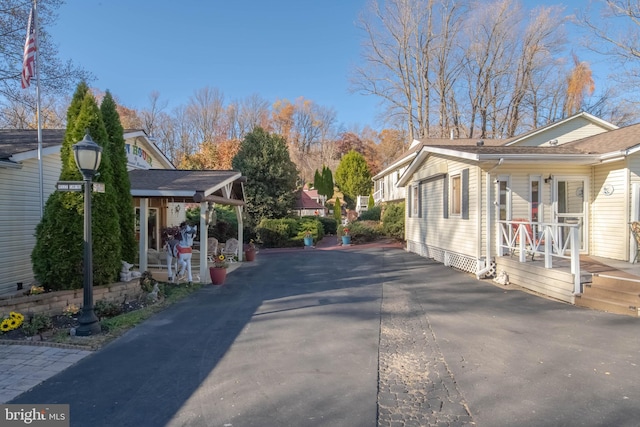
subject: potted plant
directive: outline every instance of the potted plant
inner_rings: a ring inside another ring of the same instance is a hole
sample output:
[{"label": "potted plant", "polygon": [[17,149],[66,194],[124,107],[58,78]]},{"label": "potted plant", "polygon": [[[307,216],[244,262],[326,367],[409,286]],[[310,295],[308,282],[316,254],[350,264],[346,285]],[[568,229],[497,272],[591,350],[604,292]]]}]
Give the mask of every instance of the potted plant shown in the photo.
[{"label": "potted plant", "polygon": [[343,230],[342,240],[342,244],[345,245],[350,245],[351,243],[351,237],[349,233],[349,229],[345,227]]},{"label": "potted plant", "polygon": [[311,232],[312,231],[307,230],[305,233],[304,240],[304,245],[308,247],[314,246],[313,245],[313,236]]},{"label": "potted plant", "polygon": [[245,260],[249,262],[255,260],[256,250],[255,244],[253,239],[251,239],[249,243],[248,247],[245,251]]},{"label": "potted plant", "polygon": [[226,258],[223,254],[219,254],[214,260],[214,265],[210,269],[210,275],[213,285],[223,285],[226,279],[227,269],[229,265]]}]

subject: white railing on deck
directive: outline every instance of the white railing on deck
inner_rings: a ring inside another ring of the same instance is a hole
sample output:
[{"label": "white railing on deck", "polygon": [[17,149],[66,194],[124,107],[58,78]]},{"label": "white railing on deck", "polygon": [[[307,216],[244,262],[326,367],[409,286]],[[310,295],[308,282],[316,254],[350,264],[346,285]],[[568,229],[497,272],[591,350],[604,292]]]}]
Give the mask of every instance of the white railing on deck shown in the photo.
[{"label": "white railing on deck", "polygon": [[377,204],[383,201],[384,193],[383,188],[380,189],[374,192],[374,203]]},{"label": "white railing on deck", "polygon": [[580,274],[580,224],[554,223],[535,223],[519,220],[510,221],[498,221],[500,237],[498,252],[499,256],[512,255],[518,250],[519,262],[527,262],[527,255],[533,259],[536,255],[544,256],[544,268],[553,268],[553,258],[570,259],[571,272],[574,276],[574,293],[581,293]]}]

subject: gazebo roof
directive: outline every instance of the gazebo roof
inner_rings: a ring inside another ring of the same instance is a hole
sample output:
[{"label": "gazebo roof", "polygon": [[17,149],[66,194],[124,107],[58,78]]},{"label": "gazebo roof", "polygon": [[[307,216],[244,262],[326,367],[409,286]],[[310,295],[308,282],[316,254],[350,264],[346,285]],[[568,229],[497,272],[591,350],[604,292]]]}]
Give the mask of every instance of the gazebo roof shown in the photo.
[{"label": "gazebo roof", "polygon": [[[241,172],[230,170],[187,170],[155,169],[141,170],[129,170],[129,176],[131,184],[131,193],[133,197],[150,198],[170,198],[177,202],[189,203],[207,201],[223,204],[244,205],[244,189],[242,184],[246,182],[246,178],[242,176]],[[225,188],[231,190],[227,195]]]}]

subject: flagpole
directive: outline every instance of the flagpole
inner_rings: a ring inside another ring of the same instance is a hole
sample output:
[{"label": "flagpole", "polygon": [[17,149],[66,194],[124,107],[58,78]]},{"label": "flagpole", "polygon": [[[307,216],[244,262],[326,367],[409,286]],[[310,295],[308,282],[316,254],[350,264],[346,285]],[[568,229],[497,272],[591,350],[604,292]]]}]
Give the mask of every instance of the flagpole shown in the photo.
[{"label": "flagpole", "polygon": [[37,125],[38,151],[37,155],[38,159],[39,178],[40,220],[43,216],[44,201],[43,184],[43,170],[42,147],[42,129],[40,105],[40,83],[39,78],[40,74],[39,63],[39,28],[37,8],[37,0],[34,0],[34,19],[36,43],[35,60],[36,88],[36,103]]}]

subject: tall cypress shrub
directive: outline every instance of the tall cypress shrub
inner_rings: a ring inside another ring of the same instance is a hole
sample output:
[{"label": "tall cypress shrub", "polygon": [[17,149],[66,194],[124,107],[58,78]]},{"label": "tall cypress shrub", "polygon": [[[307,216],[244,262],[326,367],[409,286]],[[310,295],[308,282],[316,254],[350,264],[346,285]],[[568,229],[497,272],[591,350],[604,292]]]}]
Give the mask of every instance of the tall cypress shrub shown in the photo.
[{"label": "tall cypress shrub", "polygon": [[341,211],[341,205],[339,197],[337,197],[334,206],[334,218],[335,218],[338,225],[339,226],[342,222],[341,223],[342,218]]},{"label": "tall cypress shrub", "polygon": [[[83,266],[84,256],[83,245],[84,203],[84,192],[61,192],[55,191],[46,202],[42,220],[36,229],[36,244],[32,253],[32,263],[36,279],[47,288],[54,290],[83,288]],[[105,193],[92,193],[93,269],[94,285],[113,283],[120,268],[121,253],[119,237],[118,213],[116,209],[112,177],[111,161],[108,150],[104,150],[98,176],[93,181],[105,183]],[[93,140],[104,148],[108,139],[100,111],[86,84],[80,83],[77,88],[67,114],[67,127],[61,151],[62,170],[60,176],[60,180],[82,181],[82,177],[76,166],[71,146],[82,139],[87,129]]]},{"label": "tall cypress shrub", "polygon": [[107,150],[112,163],[113,173],[113,190],[116,200],[116,208],[119,218],[120,239],[122,259],[130,263],[134,262],[137,252],[137,245],[135,237],[135,213],[133,199],[131,195],[131,187],[127,169],[127,161],[125,149],[124,131],[117,110],[117,106],[111,94],[108,90],[102,101],[100,108],[108,138]]},{"label": "tall cypress shrub", "polygon": [[[35,231],[36,243],[31,255],[33,269],[36,280],[47,288],[52,290],[73,289],[81,288],[83,283],[83,199],[80,193],[55,191],[50,195],[45,204],[42,218]],[[88,86],[82,81],[77,87],[67,111],[67,127],[61,149],[61,167],[60,180],[81,181],[82,177],[76,166],[71,146],[80,140],[73,140],[72,131],[84,98],[88,91]]]}]

